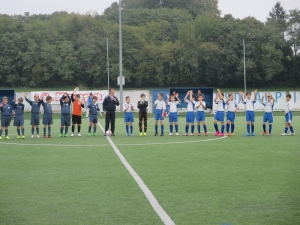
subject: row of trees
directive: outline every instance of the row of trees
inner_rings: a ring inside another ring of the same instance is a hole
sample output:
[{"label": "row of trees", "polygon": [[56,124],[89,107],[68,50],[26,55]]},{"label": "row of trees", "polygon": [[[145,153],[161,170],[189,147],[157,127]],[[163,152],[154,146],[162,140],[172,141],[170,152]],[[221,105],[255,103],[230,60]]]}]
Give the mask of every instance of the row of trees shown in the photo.
[{"label": "row of trees", "polygon": [[[300,83],[300,10],[285,11],[279,2],[270,13],[266,23],[261,22],[252,17],[239,20],[230,15],[226,15],[222,18],[218,9],[217,0],[189,0],[185,1],[175,0],[124,0],[122,4],[123,28],[123,73],[126,78],[126,86],[132,87],[183,86],[203,85],[225,87],[239,87],[243,85],[243,49],[242,42],[245,38],[246,46],[247,83],[252,86],[269,86],[269,84],[294,87]],[[118,4],[114,3],[101,15],[90,12],[85,15],[63,12],[56,12],[50,15],[32,15],[28,14],[9,16],[0,14],[0,86],[35,86],[46,87],[78,85],[97,88],[104,87],[107,83],[106,39],[109,38],[111,84],[115,85],[119,74],[118,13]]]}]

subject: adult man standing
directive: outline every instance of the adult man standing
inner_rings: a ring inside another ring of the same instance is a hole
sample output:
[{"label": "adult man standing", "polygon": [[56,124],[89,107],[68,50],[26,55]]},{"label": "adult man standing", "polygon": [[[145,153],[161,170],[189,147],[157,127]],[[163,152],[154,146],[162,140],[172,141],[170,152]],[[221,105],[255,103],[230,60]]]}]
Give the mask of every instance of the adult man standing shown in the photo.
[{"label": "adult man standing", "polygon": [[105,97],[104,101],[103,102],[103,106],[104,114],[106,115],[105,128],[105,132],[104,136],[106,136],[106,131],[108,130],[110,122],[111,124],[111,128],[112,136],[115,136],[114,132],[115,130],[115,114],[116,106],[119,106],[119,101],[115,95],[114,97],[114,90],[112,87],[109,91],[109,95]]}]

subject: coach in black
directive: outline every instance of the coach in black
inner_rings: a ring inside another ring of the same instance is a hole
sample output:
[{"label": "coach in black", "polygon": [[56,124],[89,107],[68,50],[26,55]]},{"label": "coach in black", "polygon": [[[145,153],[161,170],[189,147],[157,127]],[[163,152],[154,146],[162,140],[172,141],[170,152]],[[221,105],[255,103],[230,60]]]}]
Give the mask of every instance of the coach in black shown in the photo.
[{"label": "coach in black", "polygon": [[109,95],[105,97],[104,101],[103,102],[103,106],[104,114],[106,115],[105,128],[105,134],[104,134],[106,137],[106,131],[108,130],[110,122],[111,124],[111,128],[112,136],[116,136],[114,135],[115,127],[115,114],[116,106],[119,106],[119,101],[115,95],[114,97],[114,89],[111,88],[109,91]]}]

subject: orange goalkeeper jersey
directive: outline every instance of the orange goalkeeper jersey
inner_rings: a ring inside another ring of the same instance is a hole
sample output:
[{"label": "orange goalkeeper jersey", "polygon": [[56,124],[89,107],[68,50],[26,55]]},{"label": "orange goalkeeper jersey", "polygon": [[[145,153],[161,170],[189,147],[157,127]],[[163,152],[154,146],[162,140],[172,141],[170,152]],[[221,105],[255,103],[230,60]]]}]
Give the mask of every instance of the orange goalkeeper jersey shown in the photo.
[{"label": "orange goalkeeper jersey", "polygon": [[81,102],[74,101],[73,104],[73,113],[72,114],[77,116],[81,116],[82,112],[82,106]]}]

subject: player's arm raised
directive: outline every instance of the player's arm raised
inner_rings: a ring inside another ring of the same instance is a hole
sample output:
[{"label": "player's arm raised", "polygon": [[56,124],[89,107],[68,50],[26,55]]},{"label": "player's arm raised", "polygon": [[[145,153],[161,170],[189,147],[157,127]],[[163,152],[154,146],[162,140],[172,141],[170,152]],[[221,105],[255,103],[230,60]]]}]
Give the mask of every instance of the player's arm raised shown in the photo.
[{"label": "player's arm raised", "polygon": [[169,101],[169,97],[170,97],[167,93],[166,105],[168,105]]},{"label": "player's arm raised", "polygon": [[244,93],[241,91],[239,91],[240,97],[241,95],[242,102],[244,102]]},{"label": "player's arm raised", "polygon": [[218,89],[218,95],[220,100],[223,100],[224,98],[221,93],[220,89]]},{"label": "player's arm raised", "polygon": [[190,91],[188,91],[184,99],[184,103],[185,102],[187,101],[187,97],[190,95]]},{"label": "player's arm raised", "polygon": [[254,101],[256,101],[257,97],[257,91],[259,90],[255,89],[254,92]]}]

